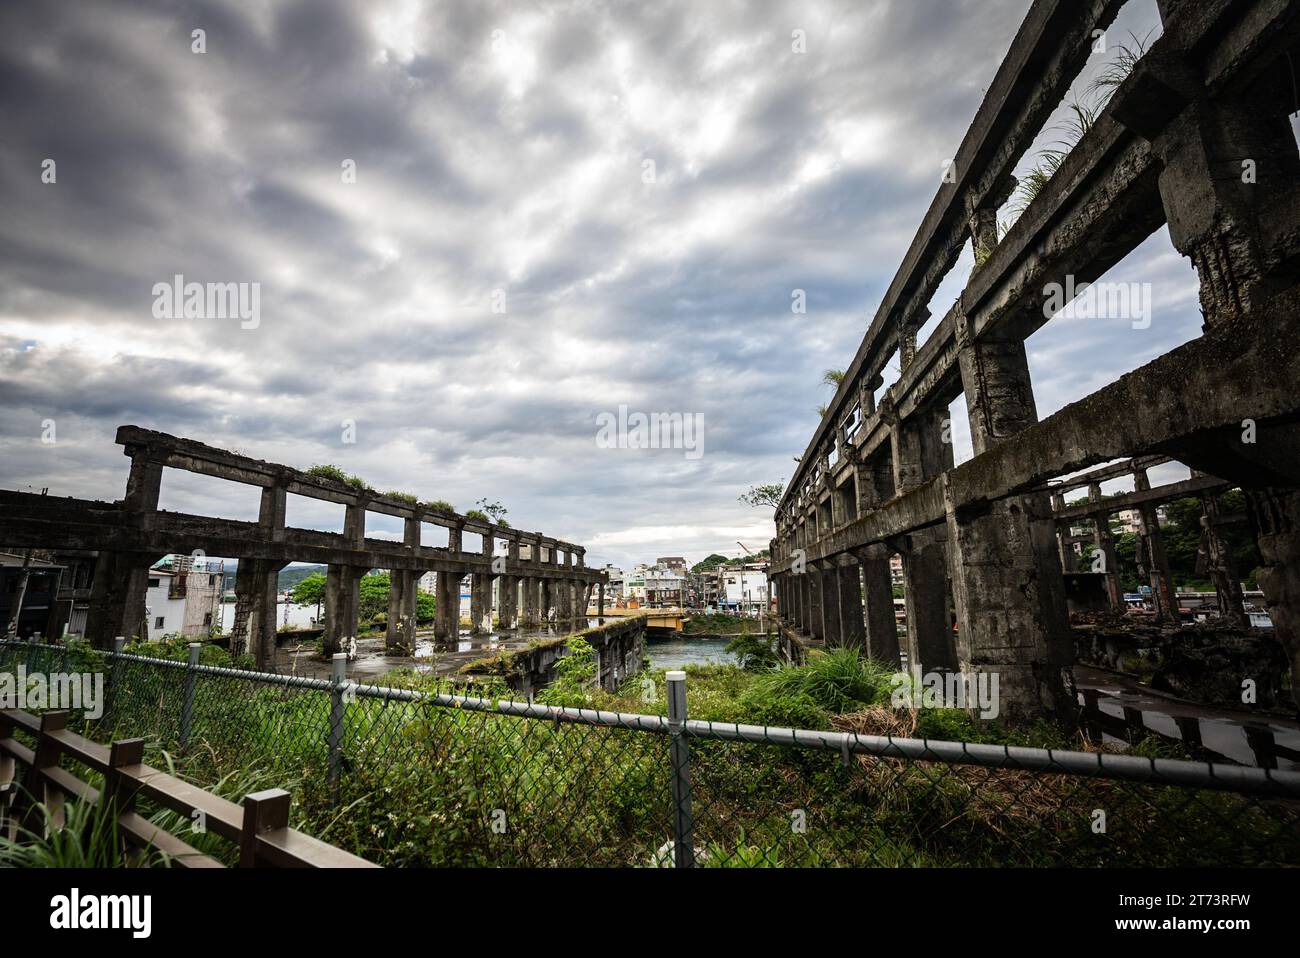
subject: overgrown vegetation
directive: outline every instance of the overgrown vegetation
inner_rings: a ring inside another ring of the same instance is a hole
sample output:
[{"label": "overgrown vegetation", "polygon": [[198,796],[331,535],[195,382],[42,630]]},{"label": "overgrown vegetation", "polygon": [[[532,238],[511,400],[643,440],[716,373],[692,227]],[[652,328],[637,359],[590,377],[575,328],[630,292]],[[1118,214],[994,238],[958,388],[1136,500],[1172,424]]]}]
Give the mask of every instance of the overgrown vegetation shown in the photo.
[{"label": "overgrown vegetation", "polygon": [[306,474],[314,477],[332,480],[344,483],[362,491],[367,491],[372,489],[361,477],[349,474],[339,467],[331,464],[317,464],[306,470]]},{"label": "overgrown vegetation", "polygon": [[[1024,213],[1053,177],[1071,151],[1091,128],[1115,91],[1131,73],[1138,60],[1145,54],[1151,32],[1140,39],[1130,32],[1130,43],[1117,45],[1115,53],[1089,85],[1082,97],[1076,96],[1066,102],[1067,115],[1047,131],[1056,134],[1056,139],[1038,151],[1030,168],[1021,176],[1009,204],[1010,219],[999,224],[999,232],[1004,235],[1014,220]],[[976,249],[976,265],[982,265],[992,251]]]},{"label": "overgrown vegetation", "polygon": [[[672,835],[667,736],[658,733],[525,718],[478,710],[358,697],[347,707],[338,784],[330,786],[326,744],[330,696],[303,689],[251,684],[241,679],[205,676],[197,688],[191,746],[171,761],[177,775],[236,793],[279,784],[293,791],[292,825],[385,865],[602,865],[663,866]],[[1197,865],[1300,861],[1300,830],[1286,808],[1256,805],[1233,795],[1055,775],[860,756],[781,745],[726,741],[693,734],[690,741],[696,857],[704,866],[815,865]],[[812,657],[804,667],[759,672],[719,666],[687,669],[689,712],[693,719],[917,736],[936,731],[1016,744],[1085,745],[1045,729],[1014,734],[969,728],[965,712],[908,712],[888,707],[888,669],[842,652]],[[153,740],[148,760],[157,764],[159,745],[175,745],[182,682],[147,666],[128,663],[110,720],[87,731],[100,740],[139,734]],[[575,641],[557,682],[542,695],[547,701],[633,713],[666,714],[664,673],[633,675],[616,694],[590,688],[591,651]],[[1096,808],[1123,809],[1101,834],[1091,828]],[[432,680],[409,674],[408,681],[427,689]],[[792,816],[805,816],[807,829],[792,829]],[[1134,746],[1138,754],[1158,754],[1145,742]]]},{"label": "overgrown vegetation", "polygon": [[166,867],[169,863],[167,856],[152,848],[129,854],[124,847],[114,816],[109,814],[106,806],[82,801],[67,801],[63,807],[63,823],[59,827],[52,817],[50,808],[41,802],[33,806],[34,827],[19,826],[13,839],[0,830],[0,868],[107,869],[133,867]]},{"label": "overgrown vegetation", "polygon": [[728,635],[761,630],[758,619],[721,613],[709,613],[707,614],[694,614],[683,619],[683,633],[687,635]]},{"label": "overgrown vegetation", "polygon": [[780,660],[776,647],[775,636],[763,633],[740,633],[726,645],[726,651],[735,657],[738,667],[745,671],[758,672],[778,667]]}]

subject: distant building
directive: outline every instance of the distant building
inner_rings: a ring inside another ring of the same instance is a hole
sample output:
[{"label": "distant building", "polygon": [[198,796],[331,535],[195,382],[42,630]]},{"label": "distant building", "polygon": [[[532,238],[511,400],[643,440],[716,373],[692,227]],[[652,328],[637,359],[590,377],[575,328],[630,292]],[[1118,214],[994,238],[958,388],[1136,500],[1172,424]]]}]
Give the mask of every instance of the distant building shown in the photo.
[{"label": "distant building", "polygon": [[684,592],[686,573],[673,568],[656,566],[644,571],[644,582],[645,604],[650,608],[683,607]]},{"label": "distant building", "polygon": [[768,609],[767,563],[750,563],[740,566],[718,566],[719,595],[718,607],[722,611],[734,614],[755,615]]},{"label": "distant building", "polygon": [[208,636],[215,627],[219,627],[224,563],[218,560],[175,554],[165,557],[150,570],[148,588],[146,593],[147,631],[138,633],[142,638],[157,639],[169,634],[200,638]]},{"label": "distant building", "polygon": [[608,582],[606,586],[606,599],[611,601],[623,598],[625,578],[623,570],[608,563],[603,570],[608,575]]},{"label": "distant building", "polygon": [[655,565],[678,573],[685,576],[687,570],[687,566],[685,558],[678,556],[672,556],[668,557],[661,557],[656,559]]},{"label": "distant building", "polygon": [[631,573],[625,574],[623,586],[623,599],[634,599],[640,602],[646,601],[646,571],[648,567],[643,564],[638,564]]}]

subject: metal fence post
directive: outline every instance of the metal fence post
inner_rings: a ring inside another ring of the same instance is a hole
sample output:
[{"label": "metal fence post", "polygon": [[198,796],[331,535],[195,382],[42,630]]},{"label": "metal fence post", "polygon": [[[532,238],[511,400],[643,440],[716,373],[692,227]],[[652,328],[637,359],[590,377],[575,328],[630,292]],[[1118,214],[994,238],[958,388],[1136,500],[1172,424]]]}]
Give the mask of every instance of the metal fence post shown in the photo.
[{"label": "metal fence post", "polygon": [[110,725],[114,716],[118,688],[121,682],[123,664],[118,657],[123,653],[126,638],[119,636],[113,640],[112,666],[108,678],[108,687],[103,711],[100,718],[100,723],[106,726]]},{"label": "metal fence post", "polygon": [[335,653],[332,658],[332,668],[330,693],[331,703],[328,737],[328,780],[332,795],[336,800],[339,776],[342,762],[342,747],[346,701],[344,691],[346,680],[346,653]]},{"label": "metal fence post", "polygon": [[194,642],[188,644],[188,656],[181,709],[179,733],[179,746],[182,750],[187,747],[192,726],[194,701],[198,676],[196,667],[199,663],[201,647],[200,643]]},{"label": "metal fence post", "polygon": [[686,674],[683,670],[666,672],[671,773],[670,790],[673,807],[674,867],[681,868],[694,867],[695,861],[689,761],[689,746],[686,739],[685,724],[687,719]]}]

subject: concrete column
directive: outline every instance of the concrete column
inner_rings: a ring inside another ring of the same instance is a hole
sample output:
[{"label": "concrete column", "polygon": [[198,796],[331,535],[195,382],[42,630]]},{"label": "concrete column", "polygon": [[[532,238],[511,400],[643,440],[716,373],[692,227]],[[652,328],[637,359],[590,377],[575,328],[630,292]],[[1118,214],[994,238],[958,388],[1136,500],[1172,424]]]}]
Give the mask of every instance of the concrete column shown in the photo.
[{"label": "concrete column", "polygon": [[[1114,533],[1111,531],[1108,513],[1099,509],[1092,517],[1094,529],[1094,546],[1102,557],[1102,569],[1105,575],[1108,600],[1112,609],[1116,611],[1123,611],[1125,607],[1119,573]],[[1099,483],[1091,483],[1088,488],[1089,502],[1100,505],[1101,501],[1101,492]]]},{"label": "concrete column", "polygon": [[[890,551],[883,545],[878,544],[855,550],[854,554],[861,572],[864,627],[864,645],[867,656],[892,668],[900,667],[900,652],[894,611],[892,581],[889,563]],[[880,455],[870,460],[859,462],[856,471],[858,499],[857,515],[868,515],[895,494],[892,463],[888,455]],[[863,397],[863,416],[875,408],[872,390],[867,390]],[[879,376],[874,380],[878,389]]]},{"label": "concrete column", "polygon": [[530,576],[526,576],[521,579],[522,587],[522,626],[530,629],[539,627],[540,622],[539,579]]},{"label": "concrete column", "polygon": [[345,645],[356,636],[359,604],[359,581],[367,570],[350,566],[331,564],[327,569],[324,606],[325,614],[325,624],[323,640],[323,651],[326,657],[346,650]]},{"label": "concrete column", "polygon": [[[977,455],[1003,439],[1010,438],[1038,420],[1023,341],[969,343],[961,349],[958,356],[964,391],[966,395],[972,443]],[[965,327],[964,316],[959,325]]]},{"label": "concrete column", "polygon": [[498,616],[501,629],[513,630],[519,627],[519,598],[520,578],[518,574],[520,559],[520,545],[517,539],[511,538],[508,543],[508,551],[506,559],[506,573],[499,576],[497,587]]},{"label": "concrete column", "polygon": [[435,600],[435,640],[447,643],[454,642],[459,636],[460,601],[459,594],[461,577],[459,573],[440,571],[437,574]]},{"label": "concrete column", "polygon": [[553,580],[548,578],[539,578],[539,591],[541,619],[543,624],[549,624],[555,611],[555,598],[552,587]]},{"label": "concrete column", "polygon": [[[903,563],[904,590],[907,624],[908,669],[916,676],[929,672],[955,671],[958,667],[949,611],[949,570],[946,555],[947,542],[942,532],[923,530],[905,537],[897,544]],[[881,406],[887,422],[891,422],[891,456],[894,487],[899,495],[909,492],[950,468],[953,463],[951,443],[946,440],[946,409],[923,412],[901,422],[893,413],[892,395],[886,394],[887,404]]]},{"label": "concrete column", "polygon": [[498,616],[501,629],[514,630],[519,627],[519,589],[520,577],[513,575],[503,575],[498,578],[497,588],[498,608]]},{"label": "concrete column", "polygon": [[1300,491],[1292,489],[1251,490],[1247,496],[1248,508],[1263,562],[1258,577],[1274,628],[1274,634],[1282,646],[1290,667],[1292,696],[1300,710]]},{"label": "concrete column", "polygon": [[234,622],[231,632],[230,650],[232,655],[252,654],[258,670],[274,669],[276,657],[278,574],[287,563],[271,562],[264,560],[243,559],[238,564],[235,583],[236,605]]},{"label": "concrete column", "polygon": [[839,644],[844,647],[862,649],[865,645],[865,636],[864,613],[859,563],[852,559],[843,557],[835,572],[839,599]]},{"label": "concrete column", "polygon": [[602,582],[597,584],[597,616],[603,619],[605,616],[605,590],[606,588],[605,583]]},{"label": "concrete column", "polygon": [[[1047,493],[1014,497],[972,508],[958,508],[945,489],[954,602],[958,619],[958,657],[963,673],[989,672],[999,675],[1000,719],[1018,720],[1054,716],[1064,721],[1073,711],[1062,673],[1072,663],[1072,648],[1054,519]],[[976,456],[1037,420],[1023,343],[973,343],[963,317],[959,317],[960,364]]]},{"label": "concrete column", "polygon": [[387,622],[385,653],[389,655],[409,656],[414,654],[416,642],[417,616],[418,572],[402,570],[390,570],[390,593]]},{"label": "concrete column", "polygon": [[485,634],[492,632],[493,594],[493,583],[495,576],[490,570],[493,557],[494,540],[491,534],[483,534],[482,555],[489,565],[487,571],[473,573],[471,588],[471,634]]},{"label": "concrete column", "polygon": [[1215,586],[1217,604],[1220,614],[1238,628],[1246,628],[1249,622],[1244,609],[1244,597],[1230,549],[1218,530],[1220,509],[1218,496],[1204,493],[1201,497],[1202,507],[1202,548],[1206,567]]},{"label": "concrete column", "polygon": [[[1059,555],[1063,573],[1078,572],[1076,558],[1070,538],[1070,521],[1057,521],[1055,525]],[[1065,499],[1062,493],[1052,493],[1051,498],[1053,513],[1058,515],[1065,507]]]},{"label": "concrete column", "polygon": [[[1137,535],[1137,555],[1140,572],[1146,576],[1150,585],[1157,620],[1178,622],[1176,596],[1159,522],[1157,507],[1153,505],[1142,505],[1137,510],[1139,518],[1139,527]],[[1139,469],[1134,471],[1136,492],[1150,490],[1150,483],[1145,469]]]},{"label": "concrete column", "polygon": [[[146,621],[145,603],[149,568],[162,556],[151,554],[128,552],[115,553],[101,552],[97,558],[86,628],[87,637],[96,648],[111,649],[115,637],[148,639],[151,622]],[[126,490],[122,503],[123,512],[134,513],[142,528],[147,528],[158,505],[162,472],[162,464],[150,460],[147,448],[128,446],[123,451],[132,459]]]},{"label": "concrete column", "polygon": [[832,559],[824,563],[819,571],[822,599],[822,637],[828,647],[839,647],[842,643],[842,624],[841,620],[842,604],[839,592],[840,582],[836,561]]},{"label": "concrete column", "polygon": [[558,598],[556,602],[557,614],[557,620],[566,627],[570,626],[574,619],[574,593],[572,580],[566,579],[557,579],[554,584],[554,590]]},{"label": "concrete column", "polygon": [[[1173,246],[1191,260],[1198,274],[1201,304],[1206,327],[1231,322],[1294,284],[1294,258],[1300,254],[1300,230],[1296,230],[1296,191],[1300,183],[1300,158],[1288,119],[1290,88],[1278,82],[1270,87],[1258,84],[1248,97],[1204,99],[1192,104],[1154,140],[1154,150],[1163,162],[1158,184]],[[1142,119],[1125,115],[1120,121],[1140,128]]]},{"label": "concrete column", "polygon": [[133,638],[148,639],[150,622],[146,621],[145,601],[150,567],[162,557],[155,554],[101,551],[97,556],[94,577],[87,616],[86,636],[96,649],[112,649],[114,637],[123,636],[130,642]]},{"label": "concrete column", "polygon": [[128,445],[123,451],[131,458],[131,463],[126,490],[122,504],[124,511],[146,514],[156,512],[159,499],[163,466],[161,462],[151,460],[147,449]]},{"label": "concrete column", "polygon": [[864,639],[867,656],[892,668],[900,667],[900,652],[893,598],[892,581],[889,565],[889,552],[884,545],[872,545],[859,550],[857,554],[862,576],[864,611]]},{"label": "concrete column", "polygon": [[808,619],[806,625],[807,632],[813,639],[824,640],[826,635],[824,612],[823,577],[821,569],[811,562],[804,577],[807,581],[808,607]]},{"label": "concrete column", "polygon": [[958,671],[958,665],[948,601],[948,568],[944,544],[934,536],[923,533],[909,538],[900,550],[903,566],[907,651],[909,670],[917,678],[925,673]]}]

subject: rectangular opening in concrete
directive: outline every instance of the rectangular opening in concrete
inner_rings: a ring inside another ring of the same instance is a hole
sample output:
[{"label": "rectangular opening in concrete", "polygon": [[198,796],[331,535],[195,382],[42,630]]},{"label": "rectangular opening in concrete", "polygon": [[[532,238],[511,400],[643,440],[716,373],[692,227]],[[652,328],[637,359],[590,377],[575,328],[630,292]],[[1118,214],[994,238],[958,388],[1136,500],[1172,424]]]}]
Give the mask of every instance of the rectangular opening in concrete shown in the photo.
[{"label": "rectangular opening in concrete", "polygon": [[1076,104],[1086,113],[1100,112],[1113,86],[1096,86],[1095,81],[1104,73],[1118,79],[1117,65],[1131,53],[1150,48],[1162,34],[1162,24],[1156,0],[1129,0],[1122,8],[1099,42],[1095,42],[1086,62],[1071,84],[1067,93],[1053,111],[1017,163],[1013,172],[1021,185],[1000,208],[997,215],[1000,236],[1018,217],[1033,193],[1029,184],[1040,178],[1036,172],[1050,170],[1050,151],[1070,150],[1078,138]]},{"label": "rectangular opening in concrete", "polygon": [[477,553],[482,552],[482,534],[465,531],[462,534],[462,552]]},{"label": "rectangular opening in concrete", "polygon": [[339,533],[343,532],[346,508],[342,503],[334,503],[290,493],[286,495],[286,526],[300,529]]},{"label": "rectangular opening in concrete", "polygon": [[857,488],[854,476],[850,475],[838,488],[836,492],[840,511],[844,521],[851,521],[857,517]]},{"label": "rectangular opening in concrete", "polygon": [[404,519],[386,514],[366,511],[365,516],[365,537],[382,540],[402,541],[404,537]]},{"label": "rectangular opening in concrete", "polygon": [[973,447],[970,431],[968,407],[964,393],[960,395],[949,404],[947,429],[944,434],[952,444],[954,465],[959,465],[973,458]]},{"label": "rectangular opening in concrete", "polygon": [[[1077,296],[1025,341],[1038,418],[1042,419],[1114,381],[1117,376],[1135,370],[1159,356],[1200,336],[1203,319],[1200,308],[1197,278],[1188,261],[1173,248],[1166,227],[1161,227]],[[1133,409],[1132,416],[1143,416],[1142,409]],[[1071,291],[1062,286],[1062,298]]]},{"label": "rectangular opening in concrete", "polygon": [[449,531],[446,527],[427,522],[421,522],[421,545],[430,548],[447,548],[449,541]]},{"label": "rectangular opening in concrete", "polygon": [[260,512],[261,488],[247,484],[172,468],[164,468],[160,489],[159,506],[162,510],[243,521],[257,521]]},{"label": "rectangular opening in concrete", "polygon": [[881,398],[891,385],[898,380],[901,373],[899,353],[896,349],[886,362],[884,367],[881,371],[882,383],[880,387],[876,389],[873,395],[878,405]]}]

